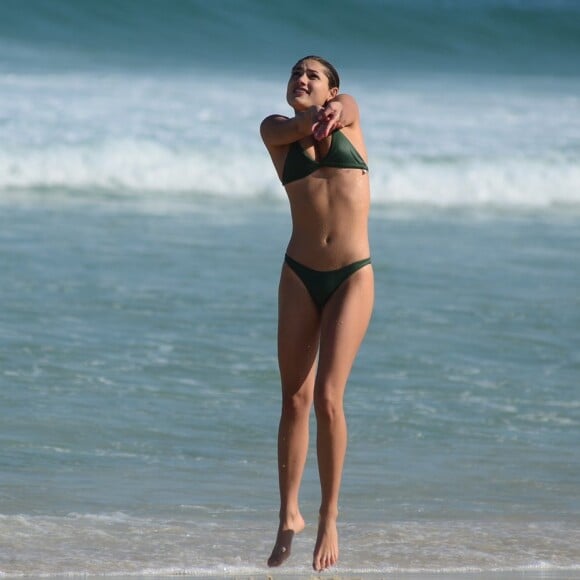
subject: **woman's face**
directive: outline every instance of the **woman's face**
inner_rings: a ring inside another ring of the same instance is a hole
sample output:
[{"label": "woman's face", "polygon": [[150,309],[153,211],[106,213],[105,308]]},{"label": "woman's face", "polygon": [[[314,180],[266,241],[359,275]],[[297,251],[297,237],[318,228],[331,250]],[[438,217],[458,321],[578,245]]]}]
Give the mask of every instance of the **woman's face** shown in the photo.
[{"label": "woman's face", "polygon": [[324,65],[315,60],[306,60],[297,64],[292,70],[287,89],[287,101],[291,107],[298,111],[302,111],[312,106],[322,106],[329,100],[335,97],[338,92],[338,88],[329,88],[329,80]]}]

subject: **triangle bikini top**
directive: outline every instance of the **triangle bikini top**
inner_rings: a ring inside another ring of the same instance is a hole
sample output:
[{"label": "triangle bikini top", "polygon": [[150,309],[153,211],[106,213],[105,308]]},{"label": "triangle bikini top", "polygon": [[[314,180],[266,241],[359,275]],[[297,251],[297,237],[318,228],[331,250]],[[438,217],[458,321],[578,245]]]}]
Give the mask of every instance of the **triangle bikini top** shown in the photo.
[{"label": "triangle bikini top", "polygon": [[328,152],[323,158],[318,161],[306,154],[298,141],[291,143],[284,164],[282,179],[282,184],[285,185],[289,183],[300,179],[309,175],[315,171],[323,167],[346,168],[362,169],[368,172],[368,166],[364,160],[346,136],[340,131],[335,131],[332,135],[330,147]]}]

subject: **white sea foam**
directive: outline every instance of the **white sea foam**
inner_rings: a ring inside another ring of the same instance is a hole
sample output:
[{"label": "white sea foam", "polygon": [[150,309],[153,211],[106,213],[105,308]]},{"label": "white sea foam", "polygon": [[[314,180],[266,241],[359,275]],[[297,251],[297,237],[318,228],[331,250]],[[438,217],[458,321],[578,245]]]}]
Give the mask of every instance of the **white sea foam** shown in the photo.
[{"label": "white sea foam", "polygon": [[374,197],[378,201],[413,204],[430,204],[443,207],[450,206],[475,206],[482,205],[543,207],[564,204],[580,204],[580,165],[553,164],[531,159],[518,161],[499,161],[475,160],[462,163],[434,165],[416,162],[398,164],[393,162],[384,168],[379,166],[374,182]]},{"label": "white sea foam", "polygon": [[[219,197],[246,198],[263,197],[282,198],[283,191],[264,152],[203,152],[196,150],[171,150],[162,144],[125,139],[100,143],[97,148],[56,146],[47,150],[0,154],[0,198],[17,197],[30,190],[67,191],[86,196],[142,196],[154,193],[162,193],[166,200],[177,194],[201,194]],[[374,201],[378,203],[425,204],[443,207],[454,206],[516,206],[547,207],[557,205],[580,205],[580,164],[529,159],[513,160],[495,160],[476,159],[457,162],[432,163],[413,159],[400,161],[386,158],[373,160],[371,181]]]},{"label": "white sea foam", "polygon": [[[130,139],[118,139],[99,143],[96,147],[78,146],[56,146],[46,150],[24,151],[0,155],[0,182],[3,190],[56,189],[72,190],[96,195],[106,193],[115,195],[132,194],[136,195],[152,192],[178,193],[189,192],[210,194],[220,196],[251,197],[268,189],[273,181],[263,177],[271,174],[272,170],[264,155],[259,157],[241,153],[237,156],[219,150],[214,153],[195,150],[173,150],[160,143]],[[223,170],[227,163],[228,171]]]},{"label": "white sea foam", "polygon": [[[140,518],[121,513],[106,514],[73,514],[63,517],[31,516],[0,516],[0,538],[11,554],[0,555],[0,571],[6,575],[155,575],[184,574],[196,576],[222,574],[265,574],[265,558],[270,547],[271,527],[261,514],[254,514],[253,521],[235,520],[225,514],[197,514],[195,519],[168,519]],[[525,570],[580,570],[578,530],[571,524],[543,522],[495,522],[487,524],[482,522],[392,522],[380,524],[359,523],[340,526],[343,543],[341,562],[335,571],[340,574],[402,572],[481,572]],[[291,574],[307,573],[315,530],[308,530],[294,542],[293,558],[284,571]]]},{"label": "white sea foam", "polygon": [[[261,118],[272,112],[289,113],[283,99],[284,81],[187,76],[161,78],[111,75],[100,78],[67,74],[48,76],[6,76],[0,79],[0,103],[3,145],[0,155],[0,200],[18,199],[33,191],[74,193],[77,197],[102,198],[113,196],[147,197],[152,194],[170,197],[193,194],[228,198],[283,197],[283,191],[257,132]],[[580,141],[580,100],[572,96],[570,87],[505,86],[503,92],[485,83],[474,87],[456,80],[452,86],[427,81],[374,87],[361,84],[350,87],[360,100],[369,153],[374,201],[379,203],[448,206],[527,206],[580,205],[580,165],[577,146]]]}]

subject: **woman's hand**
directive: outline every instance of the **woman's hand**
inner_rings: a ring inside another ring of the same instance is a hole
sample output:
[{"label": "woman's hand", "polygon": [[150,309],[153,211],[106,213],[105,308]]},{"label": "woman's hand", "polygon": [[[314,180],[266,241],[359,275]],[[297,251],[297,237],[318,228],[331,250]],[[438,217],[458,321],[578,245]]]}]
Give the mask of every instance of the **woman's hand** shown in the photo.
[{"label": "woman's hand", "polygon": [[312,127],[313,131],[313,137],[319,141],[329,136],[331,133],[344,127],[342,120],[343,104],[339,101],[332,101],[318,111],[315,122]]}]

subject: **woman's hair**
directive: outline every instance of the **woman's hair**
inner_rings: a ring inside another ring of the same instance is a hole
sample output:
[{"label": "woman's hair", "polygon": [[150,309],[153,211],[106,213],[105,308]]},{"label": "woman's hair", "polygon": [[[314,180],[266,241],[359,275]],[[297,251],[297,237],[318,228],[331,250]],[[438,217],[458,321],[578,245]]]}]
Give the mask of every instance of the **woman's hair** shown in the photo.
[{"label": "woman's hair", "polygon": [[319,56],[314,55],[310,55],[300,59],[294,66],[293,69],[297,67],[307,60],[313,60],[318,62],[324,66],[326,75],[329,81],[329,88],[339,88],[340,80],[339,75],[335,67],[329,62],[325,59]]}]

